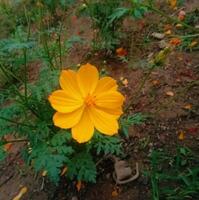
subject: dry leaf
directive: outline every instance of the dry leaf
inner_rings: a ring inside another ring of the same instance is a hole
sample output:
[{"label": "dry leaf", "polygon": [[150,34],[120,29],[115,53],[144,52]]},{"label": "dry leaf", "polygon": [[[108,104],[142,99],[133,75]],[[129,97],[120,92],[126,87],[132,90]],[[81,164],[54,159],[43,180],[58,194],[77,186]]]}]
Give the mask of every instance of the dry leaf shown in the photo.
[{"label": "dry leaf", "polygon": [[5,151],[9,151],[11,148],[13,144],[12,143],[8,143],[4,145],[4,149]]},{"label": "dry leaf", "polygon": [[67,167],[64,167],[61,173],[61,177],[62,175],[63,177],[64,173],[65,175],[68,169]]},{"label": "dry leaf", "polygon": [[165,35],[171,35],[171,30],[167,30],[165,33]]},{"label": "dry leaf", "polygon": [[191,48],[195,47],[198,43],[197,41],[192,41],[190,45],[189,44],[189,48]]},{"label": "dry leaf", "polygon": [[115,197],[119,195],[118,191],[116,190],[112,191],[112,195],[111,193],[112,197]]},{"label": "dry leaf", "polygon": [[173,97],[174,96],[174,92],[170,91],[167,91],[166,94],[168,96],[172,96]]},{"label": "dry leaf", "polygon": [[128,87],[128,81],[129,80],[125,79],[123,81],[122,79],[122,84],[126,87]]},{"label": "dry leaf", "polygon": [[176,23],[176,28],[182,28],[183,26],[183,25],[178,23],[177,25]]},{"label": "dry leaf", "polygon": [[183,108],[187,110],[191,110],[192,106],[191,104],[186,104]]},{"label": "dry leaf", "polygon": [[81,181],[77,181],[76,186],[78,193],[80,191],[83,186],[82,182]]},{"label": "dry leaf", "polygon": [[176,9],[177,4],[177,0],[169,0],[169,5],[170,3],[171,8]]},{"label": "dry leaf", "polygon": [[178,137],[179,140],[184,140],[185,136],[185,133],[182,131],[180,131]]},{"label": "dry leaf", "polygon": [[27,187],[25,187],[21,188],[21,189],[17,196],[14,197],[13,200],[20,200],[22,197],[27,191]]},{"label": "dry leaf", "polygon": [[176,46],[180,45],[182,41],[178,38],[172,38],[169,43],[174,46]]},{"label": "dry leaf", "polygon": [[117,49],[116,50],[117,57],[118,56],[122,57],[120,56],[126,56],[127,55],[127,51],[122,47]]},{"label": "dry leaf", "polygon": [[42,173],[42,175],[44,178],[47,174],[47,171],[45,169]]},{"label": "dry leaf", "polygon": [[152,83],[155,87],[156,86],[160,85],[160,81],[158,80],[153,80]]},{"label": "dry leaf", "polygon": [[164,30],[167,31],[172,29],[172,25],[170,24],[165,24],[164,26]]}]

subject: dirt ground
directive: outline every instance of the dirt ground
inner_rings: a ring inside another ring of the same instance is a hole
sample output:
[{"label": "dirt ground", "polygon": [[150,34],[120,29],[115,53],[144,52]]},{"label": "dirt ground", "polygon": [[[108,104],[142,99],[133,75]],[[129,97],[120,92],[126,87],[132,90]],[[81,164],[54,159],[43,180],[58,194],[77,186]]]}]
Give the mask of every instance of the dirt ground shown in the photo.
[{"label": "dirt ground", "polygon": [[[144,66],[150,53],[155,53],[159,51],[159,41],[152,38],[150,44],[146,46],[138,46],[128,47],[129,54],[133,51],[133,54],[129,55],[130,62],[126,63],[121,62],[117,57],[110,58],[98,53],[89,55],[90,47],[86,44],[83,49],[81,45],[75,46],[64,61],[66,67],[67,66],[84,62],[89,62],[107,70],[112,77],[118,80],[121,86],[122,92],[126,97],[128,103],[131,96],[133,103],[129,110],[130,113],[143,112],[151,116],[143,125],[131,127],[129,131],[129,138],[125,139],[124,146],[127,161],[133,169],[138,161],[141,174],[138,179],[130,183],[120,186],[116,185],[112,177],[113,163],[108,159],[103,161],[99,166],[99,172],[96,184],[83,184],[81,191],[77,191],[75,182],[70,182],[63,177],[58,186],[53,185],[46,178],[34,173],[29,167],[25,166],[20,156],[21,143],[12,146],[10,154],[5,163],[0,164],[0,200],[11,200],[19,191],[21,187],[26,186],[28,191],[21,200],[150,200],[150,183],[148,179],[142,175],[143,171],[149,167],[149,154],[153,148],[166,148],[171,150],[175,147],[177,143],[182,143],[189,147],[196,152],[199,152],[199,107],[198,103],[199,95],[199,87],[193,84],[194,81],[199,80],[199,56],[198,52],[183,52],[176,50],[170,55],[164,67],[159,68],[153,71],[138,97],[136,92],[145,73]],[[154,27],[150,27],[151,19],[156,19],[153,24],[160,24],[155,14],[149,14],[144,23],[144,27],[140,27],[140,21],[133,22],[134,27],[129,32],[129,36],[133,43],[142,42],[144,35],[151,34],[151,31],[156,31]],[[69,35],[79,34],[89,43],[93,37],[91,29],[88,25],[89,21],[85,18],[78,18],[75,22],[71,16]],[[197,1],[187,1],[185,10],[189,11],[199,7],[199,2]],[[180,131],[185,131],[185,140],[179,141],[178,137]],[[38,74],[34,70],[39,68],[38,62],[35,67],[30,67],[30,78],[32,73]],[[128,80],[128,85],[124,86],[120,80],[122,76]],[[142,148],[141,141],[149,141]],[[192,109],[187,109],[186,105],[191,105]],[[125,45],[129,41],[123,41]],[[168,91],[172,94],[168,96]],[[128,29],[129,24],[126,21]]]}]

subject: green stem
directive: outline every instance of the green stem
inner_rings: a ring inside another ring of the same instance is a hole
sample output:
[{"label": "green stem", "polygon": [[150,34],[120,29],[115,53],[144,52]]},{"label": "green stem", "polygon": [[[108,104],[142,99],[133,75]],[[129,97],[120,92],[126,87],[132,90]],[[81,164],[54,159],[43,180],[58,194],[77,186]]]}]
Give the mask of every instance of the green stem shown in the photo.
[{"label": "green stem", "polygon": [[199,34],[192,34],[183,36],[179,35],[170,35],[170,37],[174,37],[185,38],[190,38],[199,37]]},{"label": "green stem", "polygon": [[3,117],[0,116],[0,120],[1,119],[5,121],[9,121],[8,122],[21,126],[29,127],[34,128],[36,127],[32,125],[31,125],[18,122],[14,121],[14,120]]},{"label": "green stem", "polygon": [[51,70],[53,70],[55,68],[51,57],[48,45],[46,38],[45,37],[47,36],[44,36],[43,42],[43,46],[44,50],[47,55],[48,61],[50,65]]},{"label": "green stem", "polygon": [[24,58],[24,89],[25,101],[27,101],[27,84],[28,78],[27,63],[27,50],[25,49],[23,50]]},{"label": "green stem", "polygon": [[10,78],[10,76],[17,80],[18,81],[23,83],[22,80],[17,77],[12,71],[7,69],[1,64],[0,63],[0,68],[1,70],[9,80]]}]

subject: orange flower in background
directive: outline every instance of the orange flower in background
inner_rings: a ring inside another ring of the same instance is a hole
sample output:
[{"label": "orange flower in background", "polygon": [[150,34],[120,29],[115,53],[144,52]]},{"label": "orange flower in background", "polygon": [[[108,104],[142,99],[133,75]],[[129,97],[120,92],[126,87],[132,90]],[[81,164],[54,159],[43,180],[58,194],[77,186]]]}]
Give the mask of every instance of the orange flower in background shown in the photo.
[{"label": "orange flower in background", "polygon": [[116,48],[116,52],[117,56],[126,56],[127,55],[127,51],[123,48],[122,47],[117,49]]},{"label": "orange flower in background", "polygon": [[81,66],[79,70],[76,72],[72,70],[62,70],[60,77],[60,83],[61,89],[54,92],[49,96],[49,100],[53,108],[57,111],[53,117],[53,121],[55,126],[65,129],[71,128],[72,137],[79,143],[83,143],[89,141],[92,137],[94,133],[95,128],[100,132],[106,135],[111,135],[117,134],[119,126],[118,123],[118,119],[122,113],[122,107],[124,100],[124,96],[117,91],[117,85],[115,80],[110,77],[104,77],[99,80],[99,74],[97,68],[89,63]]},{"label": "orange flower in background", "polygon": [[169,43],[172,45],[177,46],[181,44],[183,42],[178,38],[172,38]]}]

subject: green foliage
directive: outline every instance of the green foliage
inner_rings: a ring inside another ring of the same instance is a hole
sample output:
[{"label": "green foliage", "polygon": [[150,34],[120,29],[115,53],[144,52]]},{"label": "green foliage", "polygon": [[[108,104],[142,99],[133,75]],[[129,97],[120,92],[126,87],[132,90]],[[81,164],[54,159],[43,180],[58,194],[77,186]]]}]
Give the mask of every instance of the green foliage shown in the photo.
[{"label": "green foliage", "polygon": [[28,157],[28,162],[30,163],[32,162],[36,171],[47,171],[48,176],[49,175],[50,179],[56,183],[59,181],[59,178],[61,170],[64,164],[69,163],[70,157],[74,151],[72,147],[65,144],[71,139],[71,137],[69,133],[65,131],[65,132],[62,131],[53,136],[49,143],[42,142],[38,142],[38,143],[31,147],[31,150]]},{"label": "green foliage", "polygon": [[199,189],[199,179],[198,156],[194,154],[191,150],[185,147],[178,147],[175,154],[170,154],[159,151],[154,150],[151,154],[150,161],[151,159],[151,170],[146,173],[151,179],[152,189],[152,199],[157,200],[161,199],[165,199],[170,200],[170,199],[175,200],[196,199],[198,195]]},{"label": "green foliage", "polygon": [[74,178],[75,175],[79,181],[80,180],[88,182],[96,182],[96,177],[97,173],[96,170],[96,166],[93,160],[92,156],[89,152],[85,151],[82,152],[77,154],[76,153],[73,157],[69,162],[68,165],[68,175],[70,178]]},{"label": "green foliage", "polygon": [[94,41],[94,47],[96,48],[108,50],[112,50],[120,43],[120,39],[122,35],[120,31],[123,19],[128,13],[128,9],[121,6],[123,1],[116,0],[112,0],[100,1],[94,0],[89,2],[87,6],[83,8],[82,12],[84,11],[85,14],[89,16],[92,20],[93,26],[93,28],[97,29],[97,34],[96,41]]},{"label": "green foliage", "polygon": [[130,12],[130,14],[133,18],[138,19],[142,18],[147,11],[148,11],[147,7],[142,4],[144,1],[142,0],[131,0],[132,6]]},{"label": "green foliage", "polygon": [[68,9],[68,7],[72,4],[76,2],[76,0],[43,0],[41,1],[43,5],[47,6],[47,7],[52,14],[55,14],[56,10],[57,7],[58,9],[58,7],[63,9],[64,10]]},{"label": "green foliage", "polygon": [[112,51],[119,45],[121,40],[123,37],[124,33],[122,33],[122,23],[125,17],[131,16],[132,17],[136,19],[138,19],[142,18],[147,11],[147,7],[141,4],[143,3],[143,2],[139,0],[131,0],[131,6],[129,7],[125,6],[127,2],[123,0],[124,1],[114,0],[104,0],[100,1],[96,0],[90,0],[92,1],[88,1],[87,5],[81,9],[81,12],[85,13],[87,15],[92,19],[93,27],[93,28],[98,30],[97,31],[96,37],[93,43],[95,49],[103,49],[107,51]]},{"label": "green foliage", "polygon": [[96,149],[96,153],[99,155],[100,154],[106,154],[104,155],[110,154],[117,155],[117,156],[122,154],[122,150],[121,141],[119,137],[113,136],[106,136],[101,134],[96,131],[94,137],[89,145],[89,148]]},{"label": "green foliage", "polygon": [[4,160],[6,156],[6,151],[5,153],[4,147],[1,143],[0,145],[0,161]]},{"label": "green foliage", "polygon": [[125,117],[122,118],[120,123],[121,125],[121,129],[123,133],[127,138],[128,136],[129,127],[133,125],[139,125],[145,122],[145,121],[147,117],[147,116],[140,113],[136,113],[136,114]]},{"label": "green foliage", "polygon": [[[6,17],[12,17],[14,23],[12,32],[9,32],[8,37],[0,40],[0,54],[1,58],[0,63],[1,81],[3,76],[7,81],[2,86],[0,96],[0,160],[4,159],[6,155],[4,149],[4,145],[8,142],[5,136],[11,135],[13,139],[13,143],[18,139],[24,140],[26,144],[22,152],[23,157],[27,164],[31,165],[37,172],[47,171],[47,174],[53,182],[58,183],[60,177],[60,173],[63,167],[67,166],[68,170],[66,176],[72,179],[76,178],[79,180],[95,182],[97,174],[95,162],[92,155],[99,155],[110,154],[121,155],[121,143],[119,137],[109,137],[98,133],[90,142],[82,145],[78,144],[71,139],[71,134],[69,130],[60,131],[60,129],[53,125],[52,119],[54,112],[48,101],[48,97],[55,89],[59,87],[59,77],[62,66],[62,58],[72,49],[74,44],[84,44],[83,39],[77,36],[72,36],[68,38],[63,37],[64,26],[58,19],[55,24],[50,23],[47,25],[42,21],[45,16],[51,12],[56,19],[57,8],[67,9],[74,1],[66,0],[55,1],[51,0],[42,0],[43,5],[36,4],[37,1],[29,1],[22,6],[23,1],[15,2],[13,6],[5,5],[3,12]],[[109,36],[112,30],[117,35],[116,27],[121,23],[122,19],[127,13],[128,9],[119,6],[121,1],[112,1],[113,8],[108,8],[105,12],[107,19],[106,30]],[[29,76],[33,69],[36,75],[29,81]],[[102,8],[100,6],[105,6],[105,1],[96,9]],[[32,5],[30,9],[26,9],[26,5]],[[15,12],[18,7],[21,13]],[[103,22],[103,17],[99,19]],[[34,27],[31,26],[34,21]],[[98,15],[95,10],[95,14]]]}]

